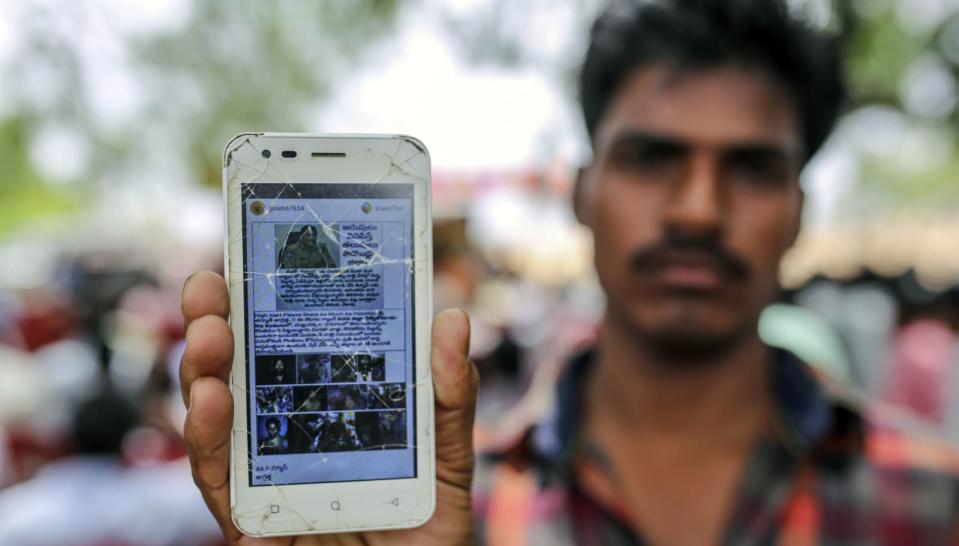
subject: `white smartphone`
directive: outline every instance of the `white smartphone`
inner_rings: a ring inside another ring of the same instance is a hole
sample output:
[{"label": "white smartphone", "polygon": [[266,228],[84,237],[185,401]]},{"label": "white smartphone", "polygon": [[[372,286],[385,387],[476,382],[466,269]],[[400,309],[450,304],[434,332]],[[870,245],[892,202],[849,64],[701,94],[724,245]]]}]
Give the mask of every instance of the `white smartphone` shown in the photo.
[{"label": "white smartphone", "polygon": [[435,508],[433,391],[430,372],[431,274],[430,158],[424,145],[412,137],[393,135],[322,135],[249,133],[236,136],[225,147],[223,179],[227,226],[225,250],[235,354],[230,379],[235,408],[232,442],[231,492],[233,521],[243,533],[254,536],[363,531],[416,527],[426,522]]}]

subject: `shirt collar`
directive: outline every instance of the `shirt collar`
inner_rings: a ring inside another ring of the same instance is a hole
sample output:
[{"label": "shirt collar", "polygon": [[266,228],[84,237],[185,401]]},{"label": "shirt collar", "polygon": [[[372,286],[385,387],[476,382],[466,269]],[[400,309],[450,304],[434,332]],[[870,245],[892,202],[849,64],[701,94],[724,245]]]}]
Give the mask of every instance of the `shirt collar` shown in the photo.
[{"label": "shirt collar", "polygon": [[[801,457],[829,442],[835,436],[861,432],[861,418],[856,410],[836,402],[810,367],[789,352],[771,348],[769,361],[772,368],[770,380],[776,406],[777,438],[794,456]],[[589,350],[573,358],[558,380],[550,408],[524,438],[528,441],[528,453],[535,461],[557,468],[566,467],[575,455],[584,404],[584,388],[595,361],[595,350]]]}]

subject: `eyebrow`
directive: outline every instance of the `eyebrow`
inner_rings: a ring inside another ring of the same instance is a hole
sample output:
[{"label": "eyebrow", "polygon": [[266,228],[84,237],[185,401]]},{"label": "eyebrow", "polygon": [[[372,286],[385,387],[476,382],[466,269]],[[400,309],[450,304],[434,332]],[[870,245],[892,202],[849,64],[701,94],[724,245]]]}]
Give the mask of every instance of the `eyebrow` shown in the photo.
[{"label": "eyebrow", "polygon": [[[647,131],[629,131],[617,135],[610,144],[609,148],[614,149],[624,145],[633,147],[656,148],[663,150],[669,150],[676,153],[687,153],[694,145],[689,141],[666,134]],[[786,160],[799,160],[801,156],[800,151],[796,148],[769,141],[746,140],[742,141],[735,141],[723,147],[721,155],[736,157],[762,157]]]}]

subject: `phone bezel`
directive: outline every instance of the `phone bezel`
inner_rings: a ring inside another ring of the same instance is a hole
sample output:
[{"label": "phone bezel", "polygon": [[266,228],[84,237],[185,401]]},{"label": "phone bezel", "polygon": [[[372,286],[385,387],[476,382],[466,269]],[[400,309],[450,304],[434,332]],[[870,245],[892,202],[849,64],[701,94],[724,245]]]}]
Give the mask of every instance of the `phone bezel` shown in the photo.
[{"label": "phone bezel", "polygon": [[[435,472],[433,396],[429,356],[432,307],[432,256],[430,196],[430,163],[427,148],[415,138],[399,135],[342,135],[262,133],[243,133],[231,139],[224,151],[223,187],[226,216],[225,260],[231,304],[231,325],[235,339],[234,360],[229,382],[234,399],[234,432],[231,439],[231,511],[235,525],[244,533],[253,536],[276,536],[315,533],[354,532],[416,527],[426,522],[435,510]],[[255,180],[259,183],[337,183],[404,182],[413,184],[413,253],[415,376],[416,388],[416,477],[402,479],[251,487],[248,480],[247,429],[248,407],[245,326],[245,294],[243,279],[243,251],[240,183]],[[297,150],[296,159],[280,158],[280,150]],[[269,160],[255,152],[266,147],[274,152]],[[333,501],[340,503],[335,511]]]}]

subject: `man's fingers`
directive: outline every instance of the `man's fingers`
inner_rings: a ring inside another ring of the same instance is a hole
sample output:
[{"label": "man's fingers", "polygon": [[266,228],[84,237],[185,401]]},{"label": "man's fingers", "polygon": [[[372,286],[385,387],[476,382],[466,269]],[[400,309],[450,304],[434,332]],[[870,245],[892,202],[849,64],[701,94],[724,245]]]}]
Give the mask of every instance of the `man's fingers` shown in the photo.
[{"label": "man's fingers", "polygon": [[203,271],[190,276],[184,284],[181,297],[181,309],[187,325],[198,318],[208,315],[214,315],[226,319],[229,315],[230,302],[226,283],[223,277],[210,271]]},{"label": "man's fingers", "polygon": [[436,454],[438,479],[468,489],[470,485],[473,464],[472,431],[479,378],[476,368],[468,359],[470,327],[467,315],[459,310],[446,310],[435,317],[433,326],[431,358],[436,407]]},{"label": "man's fingers", "polygon": [[186,346],[181,360],[180,371],[181,393],[186,404],[189,399],[192,384],[198,377],[212,376],[226,383],[232,365],[234,342],[232,331],[225,319],[214,315],[206,315],[190,322],[186,332]]},{"label": "man's fingers", "polygon": [[230,542],[239,538],[240,534],[233,524],[230,512],[229,472],[230,456],[230,438],[233,416],[233,401],[226,383],[211,377],[200,377],[193,382],[189,409],[183,433],[187,444],[194,479],[211,511]]},{"label": "man's fingers", "polygon": [[233,339],[232,332],[226,320],[229,315],[229,299],[226,281],[219,275],[208,270],[191,275],[184,284],[181,299],[181,308],[187,328],[186,335],[186,348],[181,361],[180,372],[181,393],[185,404],[189,397],[191,385],[196,378],[204,376],[214,376],[226,381],[231,366],[233,353]]},{"label": "man's fingers", "polygon": [[194,479],[211,511],[231,544],[241,535],[233,524],[230,513],[229,467],[230,461],[230,437],[233,415],[233,401],[226,382],[232,363],[234,341],[232,332],[226,320],[229,315],[229,298],[226,283],[221,276],[207,271],[192,275],[183,285],[181,307],[186,325],[186,345],[180,367],[181,394],[189,409],[184,428],[184,437],[187,444]]}]

